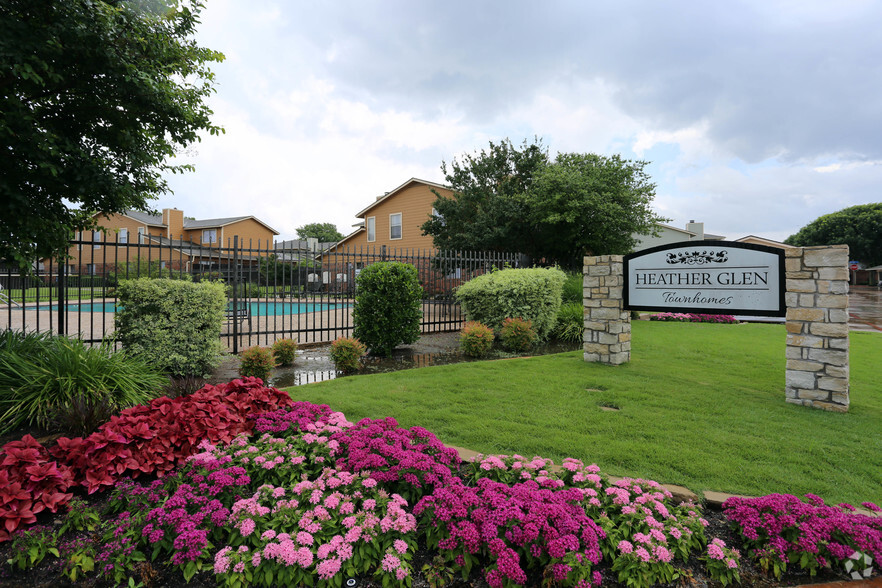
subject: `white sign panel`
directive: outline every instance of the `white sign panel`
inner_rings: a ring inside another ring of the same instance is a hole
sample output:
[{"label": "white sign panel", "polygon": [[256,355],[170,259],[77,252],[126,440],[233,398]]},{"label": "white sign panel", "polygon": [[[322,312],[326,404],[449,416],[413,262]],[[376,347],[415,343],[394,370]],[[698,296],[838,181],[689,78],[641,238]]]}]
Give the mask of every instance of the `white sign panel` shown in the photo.
[{"label": "white sign panel", "polygon": [[784,252],[780,249],[749,244],[718,241],[681,242],[652,248],[625,256],[624,273],[625,277],[624,302],[626,309],[721,314],[747,314],[765,316],[784,316]]}]

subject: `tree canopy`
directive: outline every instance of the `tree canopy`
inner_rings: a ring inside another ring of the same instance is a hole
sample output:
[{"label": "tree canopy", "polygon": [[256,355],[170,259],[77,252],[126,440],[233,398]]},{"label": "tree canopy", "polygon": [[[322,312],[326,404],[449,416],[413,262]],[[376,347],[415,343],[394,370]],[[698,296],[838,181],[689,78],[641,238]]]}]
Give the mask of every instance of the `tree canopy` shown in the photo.
[{"label": "tree canopy", "polygon": [[845,244],[849,245],[850,259],[861,261],[870,266],[882,264],[882,202],[853,206],[836,212],[821,216],[802,228],[783,242],[799,247]]},{"label": "tree canopy", "polygon": [[442,166],[446,181],[453,191],[453,198],[438,197],[434,204],[437,215],[422,225],[423,234],[431,235],[437,248],[520,252],[531,256],[534,260],[555,263],[570,269],[580,268],[584,254],[625,254],[636,244],[632,234],[651,234],[655,223],[666,220],[653,212],[650,205],[655,195],[655,185],[643,169],[648,162],[627,160],[617,155],[608,157],[594,154],[561,153],[552,161],[540,139],[516,147],[507,139],[498,144],[491,142],[489,148]]},{"label": "tree canopy", "polygon": [[343,239],[344,236],[338,231],[336,225],[329,223],[308,223],[296,229],[299,239],[316,238],[320,242],[337,242]]},{"label": "tree canopy", "polygon": [[169,191],[164,174],[192,169],[190,165],[170,165],[165,161],[199,139],[200,130],[215,134],[223,131],[209,120],[212,113],[203,100],[213,91],[214,77],[207,64],[223,60],[223,54],[198,46],[193,37],[203,5],[202,0],[66,0],[62,1],[4,0],[0,5],[0,258],[16,261],[24,269],[37,258],[52,256],[66,249],[73,230],[93,227],[93,212],[117,213],[126,209],[149,210],[147,201]]}]

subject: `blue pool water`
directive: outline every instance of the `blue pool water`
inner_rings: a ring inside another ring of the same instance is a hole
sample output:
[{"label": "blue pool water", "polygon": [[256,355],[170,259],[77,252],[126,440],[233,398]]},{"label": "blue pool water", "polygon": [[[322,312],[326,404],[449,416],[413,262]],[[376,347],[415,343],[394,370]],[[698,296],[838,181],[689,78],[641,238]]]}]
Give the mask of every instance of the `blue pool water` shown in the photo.
[{"label": "blue pool water", "polygon": [[[346,307],[348,305],[342,304],[283,302],[253,301],[248,303],[252,316],[277,316],[301,314]],[[112,313],[116,311],[116,303],[112,302],[94,303],[68,304],[67,311],[73,313]],[[58,306],[52,306],[51,310],[57,310]]]}]

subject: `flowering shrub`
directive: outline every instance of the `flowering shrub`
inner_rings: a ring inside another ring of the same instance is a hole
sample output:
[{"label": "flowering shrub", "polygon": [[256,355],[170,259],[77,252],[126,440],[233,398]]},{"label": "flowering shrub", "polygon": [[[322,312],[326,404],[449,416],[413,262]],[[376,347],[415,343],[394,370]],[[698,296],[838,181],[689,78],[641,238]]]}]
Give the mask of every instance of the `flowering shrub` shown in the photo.
[{"label": "flowering shrub", "polygon": [[581,503],[586,512],[605,531],[600,543],[600,549],[621,582],[637,587],[672,582],[679,574],[671,562],[676,558],[686,561],[691,551],[702,549],[706,541],[704,529],[706,523],[695,506],[690,504],[674,505],[670,492],[654,481],[626,478],[610,483],[595,464],[585,466],[580,460],[566,458],[559,471],[555,471],[551,460],[538,457],[529,460],[521,456],[479,456],[463,467],[463,475],[466,480],[490,479],[509,484],[530,480],[547,489],[579,489],[582,493]]},{"label": "flowering shrub", "polygon": [[191,395],[170,399],[166,397],[155,399],[148,405],[137,406],[123,411],[87,438],[60,438],[50,452],[60,463],[72,468],[77,483],[86,487],[90,493],[112,486],[123,475],[157,474],[162,475],[169,472],[197,450],[197,445],[203,440],[228,443],[237,435],[250,430],[255,422],[247,416],[286,407],[293,402],[285,392],[265,387],[255,377],[216,386],[209,385]]},{"label": "flowering shrub", "polygon": [[346,373],[357,371],[360,367],[360,359],[367,351],[366,346],[357,339],[349,337],[340,337],[331,344],[330,351],[330,356],[337,370]]},{"label": "flowering shrub", "polygon": [[[732,497],[723,503],[724,514],[743,539],[751,557],[758,559],[762,568],[780,578],[789,565],[798,565],[814,576],[819,568],[828,566],[835,562],[844,565],[856,551],[865,553],[878,562],[882,557],[882,518],[858,514],[851,505],[845,504],[834,506],[826,505],[820,497],[806,493],[807,503],[792,495],[773,494],[751,499]],[[862,505],[875,512],[881,511],[877,505],[867,502]]]},{"label": "flowering shrub", "polygon": [[295,358],[297,346],[297,342],[290,339],[277,339],[272,346],[272,352],[277,365],[282,366],[287,366],[293,364]]},{"label": "flowering shrub", "polygon": [[[553,465],[553,460],[536,457],[529,459],[516,454],[512,456],[502,455],[488,455],[478,454],[462,465],[461,474],[464,480],[471,484],[476,483],[479,479],[486,478],[499,482],[511,485],[528,480],[535,480],[543,486],[559,487],[565,484],[550,472]],[[548,482],[554,480],[553,484]]]},{"label": "flowering shrub", "polygon": [[337,458],[336,468],[353,472],[365,472],[391,492],[398,493],[411,503],[435,488],[458,482],[452,471],[459,463],[459,456],[456,450],[445,446],[429,431],[420,427],[400,428],[393,417],[379,420],[363,419],[354,426],[333,435],[332,439],[340,444],[331,454]]},{"label": "flowering shrub", "polygon": [[68,503],[73,495],[67,491],[74,483],[72,470],[64,464],[60,465],[51,460],[49,452],[30,435],[26,435],[19,441],[9,442],[0,449],[0,542],[9,540],[11,533],[21,526],[33,524],[36,520],[36,515],[45,510],[53,513]]},{"label": "flowering shrub", "polygon": [[727,324],[738,323],[738,321],[734,316],[728,315],[717,315],[686,313],[671,313],[663,312],[655,314],[649,316],[650,320],[655,321],[693,322],[718,323],[725,323]]},{"label": "flowering shrub", "polygon": [[255,377],[265,381],[276,364],[273,351],[268,348],[257,346],[253,346],[243,351],[241,355],[240,366],[238,370],[239,375],[245,377]]},{"label": "flowering shrub", "polygon": [[460,349],[465,356],[472,357],[482,357],[488,354],[494,341],[494,333],[491,328],[481,323],[474,321],[469,321],[463,327],[459,339]]},{"label": "flowering shrub", "polygon": [[407,504],[401,496],[388,494],[371,478],[328,468],[314,481],[305,480],[287,488],[263,484],[252,497],[237,501],[233,506],[229,522],[233,529],[228,544],[217,552],[214,561],[214,572],[226,586],[240,586],[251,583],[262,586],[297,586],[315,583],[319,586],[340,586],[341,577],[370,573],[383,578],[383,583],[409,583],[412,571],[410,560],[415,548],[413,533],[416,528],[415,517],[404,510]]},{"label": "flowering shrub", "polygon": [[[322,424],[341,428],[347,428],[353,426],[341,412],[332,412],[328,405],[318,405],[302,401],[295,401],[286,408],[250,416],[255,420],[254,430],[260,433],[280,433],[295,434],[299,432],[316,432]],[[334,433],[338,431],[327,429]]]},{"label": "flowering shrub", "polygon": [[711,578],[721,583],[724,587],[730,584],[736,583],[740,583],[740,576],[738,571],[738,567],[740,556],[740,552],[735,549],[728,548],[723,540],[715,537],[708,546],[707,553],[700,558],[705,564]]},{"label": "flowering shrub", "polygon": [[414,510],[424,528],[428,545],[438,545],[446,560],[461,567],[464,579],[474,565],[481,565],[489,585],[494,588],[509,584],[525,585],[530,572],[549,575],[558,585],[569,586],[600,585],[600,574],[593,568],[602,558],[599,541],[605,534],[586,514],[580,504],[584,494],[578,489],[572,488],[555,491],[544,489],[532,480],[510,486],[482,477],[474,488],[455,484],[436,489],[434,493],[421,499]]},{"label": "flowering shrub", "polygon": [[537,339],[537,336],[531,321],[520,318],[506,318],[502,324],[500,335],[503,347],[512,351],[525,351],[531,348]]}]

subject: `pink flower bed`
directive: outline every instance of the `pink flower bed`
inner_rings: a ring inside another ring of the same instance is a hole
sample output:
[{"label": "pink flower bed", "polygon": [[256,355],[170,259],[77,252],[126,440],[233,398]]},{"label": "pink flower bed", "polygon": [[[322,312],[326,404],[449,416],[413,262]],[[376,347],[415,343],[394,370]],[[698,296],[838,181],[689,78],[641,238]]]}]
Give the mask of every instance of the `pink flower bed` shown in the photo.
[{"label": "pink flower bed", "polygon": [[724,323],[729,324],[738,323],[738,320],[733,316],[729,315],[707,314],[685,313],[671,313],[663,312],[655,314],[649,316],[650,320],[655,321],[693,322],[716,323]]}]

